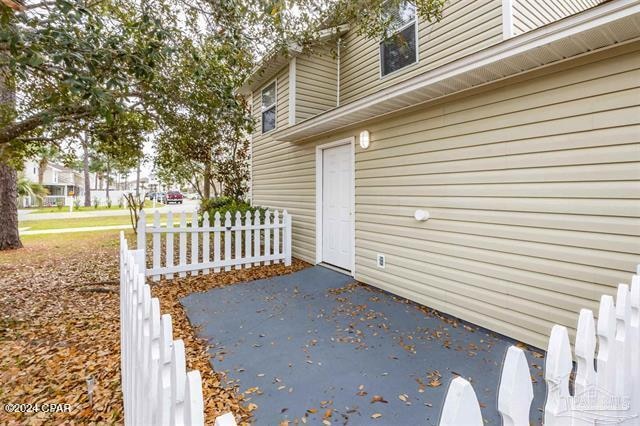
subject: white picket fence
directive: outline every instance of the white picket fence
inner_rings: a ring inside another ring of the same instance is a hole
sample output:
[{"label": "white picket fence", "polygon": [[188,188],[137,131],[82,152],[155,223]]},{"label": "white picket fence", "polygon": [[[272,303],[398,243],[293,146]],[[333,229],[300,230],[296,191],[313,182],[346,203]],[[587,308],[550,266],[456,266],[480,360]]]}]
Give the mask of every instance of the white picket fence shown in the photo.
[{"label": "white picket fence", "polygon": [[195,426],[204,425],[204,414],[201,378],[199,371],[186,372],[185,348],[182,340],[173,340],[171,315],[166,314],[161,316],[159,299],[151,297],[150,287],[145,282],[144,254],[142,250],[129,250],[124,234],[120,233],[120,303],[121,349],[121,370],[125,425],[182,425]]},{"label": "white picket fence", "polygon": [[[161,224],[160,213],[155,210],[152,226],[148,227],[145,215],[142,211],[137,226],[137,248],[146,251],[146,234],[152,234],[152,267],[146,271],[147,276],[151,276],[154,281],[158,281],[163,274],[169,280],[177,273],[180,277],[184,277],[189,273],[196,276],[201,270],[204,275],[214,271],[237,269],[282,262],[289,267],[291,263],[291,232],[292,218],[286,210],[281,213],[277,210],[265,212],[263,223],[258,211],[253,215],[249,211],[243,216],[237,211],[233,221],[229,211],[224,216],[224,222],[219,212],[215,214],[213,226],[210,226],[209,213],[204,213],[202,226],[199,225],[197,212],[189,213],[183,212],[179,214],[179,226],[174,227],[174,214],[169,211],[165,224]],[[174,237],[177,233],[179,246],[177,263],[175,258]],[[162,249],[162,237],[166,246]],[[190,241],[190,250],[187,249],[188,241]],[[186,224],[190,218],[190,226]]]},{"label": "white picket fence", "polygon": [[[571,394],[570,389],[573,358],[567,328],[556,324],[552,329],[547,351],[545,369],[545,379],[547,386],[547,396],[544,412],[544,425],[549,426],[576,426],[617,424],[622,425],[640,425],[640,318],[640,265],[637,274],[633,276],[631,286],[622,283],[618,286],[616,300],[608,295],[603,295],[600,302],[597,325],[592,310],[582,309],[579,315],[574,351],[577,366]],[[531,378],[525,353],[513,345],[508,350],[503,367],[498,397],[498,408],[505,426],[528,425],[533,391]],[[440,426],[483,425],[480,407],[471,383],[459,377],[451,381],[441,415]]]}]

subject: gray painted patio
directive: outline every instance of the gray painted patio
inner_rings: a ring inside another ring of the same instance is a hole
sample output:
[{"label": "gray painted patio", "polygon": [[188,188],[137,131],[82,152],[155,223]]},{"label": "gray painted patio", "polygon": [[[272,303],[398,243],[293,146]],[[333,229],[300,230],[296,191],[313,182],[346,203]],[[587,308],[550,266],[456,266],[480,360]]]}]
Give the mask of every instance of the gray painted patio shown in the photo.
[{"label": "gray painted patio", "polygon": [[[497,407],[497,392],[503,357],[513,340],[454,318],[443,315],[394,295],[357,283],[350,277],[317,265],[289,275],[233,285],[187,296],[181,300],[191,322],[211,345],[211,363],[216,371],[225,372],[230,383],[238,385],[249,401],[259,406],[254,412],[255,425],[276,425],[285,420],[305,419],[307,424],[321,424],[324,418],[334,425],[436,425],[450,380],[459,374],[466,378],[474,385],[487,424],[501,425]],[[541,352],[527,350],[526,354],[534,376],[534,400],[531,411],[531,423],[540,425],[545,389],[542,373],[544,364]]]}]

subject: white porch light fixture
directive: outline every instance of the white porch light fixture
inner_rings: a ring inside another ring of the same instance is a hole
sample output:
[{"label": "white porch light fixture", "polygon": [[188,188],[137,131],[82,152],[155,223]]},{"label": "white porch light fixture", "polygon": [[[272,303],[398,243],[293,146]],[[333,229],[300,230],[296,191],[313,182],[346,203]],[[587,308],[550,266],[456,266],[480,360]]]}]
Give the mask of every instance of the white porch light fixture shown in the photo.
[{"label": "white porch light fixture", "polygon": [[370,134],[368,130],[364,130],[360,132],[359,139],[359,143],[361,147],[361,148],[366,149],[369,147],[370,141]]}]

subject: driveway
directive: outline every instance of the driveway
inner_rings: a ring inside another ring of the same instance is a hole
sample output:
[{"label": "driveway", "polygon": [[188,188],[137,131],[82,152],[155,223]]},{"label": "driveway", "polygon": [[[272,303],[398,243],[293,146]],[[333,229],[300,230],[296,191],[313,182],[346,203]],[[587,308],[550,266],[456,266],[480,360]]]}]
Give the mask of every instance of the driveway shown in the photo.
[{"label": "driveway", "polygon": [[[235,285],[189,295],[181,300],[191,322],[211,345],[211,362],[216,371],[225,372],[229,385],[237,385],[249,403],[256,404],[255,421],[256,425],[276,425],[285,420],[305,419],[307,424],[322,424],[324,419],[335,425],[436,425],[449,381],[458,374],[473,382],[487,424],[500,425],[496,399],[503,357],[508,347],[515,343],[511,339],[446,316],[385,292],[354,282],[352,278],[317,265],[289,275]],[[528,351],[527,356],[535,380],[531,422],[541,424],[541,408],[544,403],[543,359],[538,359],[542,354]]]}]

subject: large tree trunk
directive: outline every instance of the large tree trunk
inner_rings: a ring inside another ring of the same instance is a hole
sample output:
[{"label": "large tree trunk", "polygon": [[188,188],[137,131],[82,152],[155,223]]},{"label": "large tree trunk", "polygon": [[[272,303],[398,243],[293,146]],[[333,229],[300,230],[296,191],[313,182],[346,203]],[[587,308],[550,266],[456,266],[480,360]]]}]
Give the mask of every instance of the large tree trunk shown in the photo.
[{"label": "large tree trunk", "polygon": [[84,183],[84,207],[91,207],[91,192],[90,185],[91,187],[89,168],[89,161],[88,140],[87,142],[88,136],[86,132],[81,140],[83,152],[83,161]]},{"label": "large tree trunk", "polygon": [[[4,151],[4,147],[0,144],[0,250],[15,249],[21,248],[22,244],[20,240],[18,226],[18,208],[17,175],[16,170],[9,165],[7,159],[10,154]],[[3,66],[0,70],[0,129],[3,129],[14,118],[15,112],[15,84],[9,69]],[[5,63],[7,55],[0,49],[0,59]],[[4,43],[0,48],[4,48]]]},{"label": "large tree trunk", "polygon": [[18,228],[18,205],[17,182],[17,174],[15,170],[7,164],[0,161],[0,250],[15,249],[21,248],[22,244],[20,240]]}]

